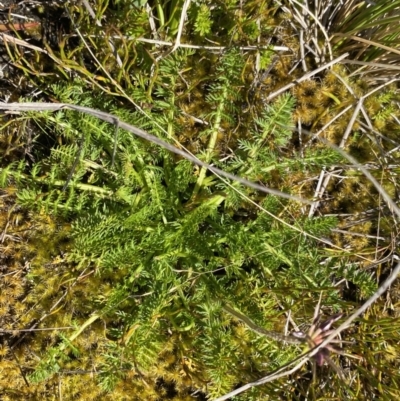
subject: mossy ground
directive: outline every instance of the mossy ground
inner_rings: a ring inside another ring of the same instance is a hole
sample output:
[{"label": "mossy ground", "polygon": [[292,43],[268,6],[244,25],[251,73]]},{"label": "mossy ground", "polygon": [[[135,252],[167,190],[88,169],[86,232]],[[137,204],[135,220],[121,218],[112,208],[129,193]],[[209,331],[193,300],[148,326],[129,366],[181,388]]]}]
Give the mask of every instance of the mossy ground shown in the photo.
[{"label": "mossy ground", "polygon": [[[195,2],[189,8],[181,42],[214,48],[173,49],[161,41],[175,42],[184,1],[140,3],[123,1],[91,3],[99,26],[84,6],[69,2],[60,7],[46,2],[24,14],[41,23],[41,35],[21,29],[8,32],[26,42],[16,46],[5,40],[2,50],[8,61],[3,90],[8,101],[27,100],[75,103],[116,113],[120,118],[169,141],[230,172],[291,194],[313,199],[322,169],[332,176],[312,217],[308,206],[253,191],[237,184],[230,185],[153,145],[133,139],[130,134],[74,112],[1,116],[0,278],[0,339],[1,397],[5,400],[35,399],[92,400],[194,400],[220,396],[241,385],[254,381],[300,354],[300,350],[256,335],[221,309],[221,302],[229,302],[262,327],[283,332],[289,315],[298,326],[310,324],[321,290],[324,314],[351,313],[390,274],[398,244],[397,221],[369,181],[357,169],[316,137],[340,145],[359,99],[378,85],[375,71],[360,76],[353,73],[359,67],[339,63],[297,84],[273,101],[266,100],[270,94],[305,75],[294,7],[285,10],[276,2]],[[311,365],[272,384],[251,389],[237,399],[398,399],[399,288],[397,283],[342,336],[353,342],[344,349],[358,359],[345,356],[332,358],[348,380],[344,381],[327,365],[320,368],[313,380]],[[394,199],[398,196],[398,85],[395,81],[367,97],[342,147],[364,165]],[[308,71],[321,66],[323,57],[310,51],[304,61]],[[331,40],[335,58],[351,48],[349,41]],[[311,45],[326,46],[321,32],[313,43],[311,27],[304,39]],[[345,25],[332,24],[330,30],[350,30],[348,18]],[[356,59],[358,47],[348,57]],[[278,45],[289,50],[273,50]]]}]

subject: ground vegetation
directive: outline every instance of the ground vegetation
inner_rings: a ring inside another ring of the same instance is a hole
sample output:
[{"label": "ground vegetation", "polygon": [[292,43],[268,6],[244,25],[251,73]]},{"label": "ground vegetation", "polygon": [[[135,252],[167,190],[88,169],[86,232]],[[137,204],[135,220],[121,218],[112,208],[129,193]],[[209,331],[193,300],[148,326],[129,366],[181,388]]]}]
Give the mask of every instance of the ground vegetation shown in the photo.
[{"label": "ground vegetation", "polygon": [[[267,376],[316,346],[322,346],[298,368],[263,385],[252,385],[232,398],[236,400],[303,400],[307,399],[390,400],[399,399],[399,285],[397,281],[345,330],[326,345],[321,345],[345,316],[357,310],[392,273],[398,262],[399,139],[398,28],[400,2],[340,0],[296,1],[176,0],[167,1],[102,1],[7,3],[1,15],[2,102],[28,104],[71,104],[87,108],[88,114],[69,109],[11,112],[2,106],[0,138],[0,393],[3,400],[223,400],[234,390]],[[120,120],[176,147],[180,154],[138,137],[120,126]],[[212,166],[259,185],[258,189],[213,173]],[[111,123],[97,118],[90,110],[99,110],[112,114]],[[190,163],[188,153],[204,163]]]}]

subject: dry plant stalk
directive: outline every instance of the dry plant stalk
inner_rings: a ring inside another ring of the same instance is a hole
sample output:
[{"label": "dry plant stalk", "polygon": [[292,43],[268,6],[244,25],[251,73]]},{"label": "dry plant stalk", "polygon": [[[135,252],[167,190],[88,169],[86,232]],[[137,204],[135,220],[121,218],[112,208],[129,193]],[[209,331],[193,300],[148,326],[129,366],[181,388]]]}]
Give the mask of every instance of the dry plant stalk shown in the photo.
[{"label": "dry plant stalk", "polygon": [[141,138],[156,144],[172,152],[185,158],[198,166],[206,168],[216,174],[240,183],[244,185],[260,191],[266,193],[284,198],[293,200],[307,204],[311,204],[311,201],[273,189],[263,186],[226,172],[220,169],[202,161],[187,152],[180,149],[136,127],[122,121],[112,114],[89,108],[65,103],[28,103],[0,103],[0,110],[6,110],[14,112],[29,111],[56,111],[64,109],[68,109],[88,114],[107,122],[118,125],[118,127],[126,130]]}]

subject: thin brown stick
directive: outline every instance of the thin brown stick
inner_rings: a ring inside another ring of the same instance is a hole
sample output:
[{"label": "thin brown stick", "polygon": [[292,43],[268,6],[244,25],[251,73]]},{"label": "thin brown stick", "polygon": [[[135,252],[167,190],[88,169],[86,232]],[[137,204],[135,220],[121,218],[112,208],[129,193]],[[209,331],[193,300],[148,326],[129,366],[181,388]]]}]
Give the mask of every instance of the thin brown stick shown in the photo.
[{"label": "thin brown stick", "polygon": [[40,22],[22,22],[20,23],[12,23],[0,24],[0,32],[9,32],[16,31],[20,30],[20,31],[24,30],[28,30],[39,27],[40,26]]}]

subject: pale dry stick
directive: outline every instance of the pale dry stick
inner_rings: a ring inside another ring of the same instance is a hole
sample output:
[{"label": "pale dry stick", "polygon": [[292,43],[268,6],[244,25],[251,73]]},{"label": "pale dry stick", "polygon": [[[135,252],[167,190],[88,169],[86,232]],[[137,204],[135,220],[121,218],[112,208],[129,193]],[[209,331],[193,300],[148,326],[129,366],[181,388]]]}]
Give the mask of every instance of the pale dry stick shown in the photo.
[{"label": "pale dry stick", "polygon": [[348,231],[339,229],[331,229],[332,232],[335,232],[340,233],[346,235],[363,237],[364,238],[376,239],[378,242],[378,240],[382,240],[387,241],[388,239],[384,237],[364,234],[353,232]]},{"label": "pale dry stick", "polygon": [[11,275],[15,275],[19,273],[24,270],[24,268],[20,268],[22,269],[15,270],[8,273],[0,274],[0,278],[3,277]]},{"label": "pale dry stick", "polygon": [[[380,231],[381,223],[381,198],[379,195],[378,206],[379,208],[377,222],[378,220],[377,229],[377,233],[381,232]],[[375,260],[379,259],[378,258],[379,241],[377,238],[375,244]],[[381,176],[381,186],[382,184],[383,175],[384,171],[382,169]],[[386,162],[388,161],[386,160],[385,160]]]},{"label": "pale dry stick", "polygon": [[359,99],[359,100],[351,118],[348,124],[344,134],[339,145],[339,148],[344,148],[345,145],[351,132],[356,119],[361,109],[363,101],[364,101],[365,97],[364,96]]},{"label": "pale dry stick", "polygon": [[[349,92],[354,98],[355,99],[357,99],[357,96],[354,91],[348,83],[338,74],[335,71],[331,70],[331,73],[338,79],[339,79]],[[372,124],[367,112],[366,111],[364,106],[362,103],[361,108],[361,112],[362,112],[364,117],[367,122],[367,123],[371,130],[373,128]]]},{"label": "pale dry stick", "polygon": [[300,55],[302,62],[303,71],[306,72],[308,71],[307,65],[305,61],[304,41],[304,30],[302,29],[300,29],[299,37],[300,49]]},{"label": "pale dry stick", "polygon": [[[308,27],[304,19],[300,14],[299,10],[296,8],[292,8],[294,9],[290,10],[280,2],[278,2],[282,8],[282,11],[287,14],[291,14],[294,18],[301,26],[305,31]],[[296,29],[295,23],[294,25],[290,19],[289,18],[289,22],[291,26],[295,31]],[[295,15],[293,14],[297,14],[297,16]]]},{"label": "pale dry stick", "polygon": [[8,13],[9,16],[15,17],[19,19],[24,19],[28,21],[35,22],[36,22],[33,18],[18,14],[12,13]]},{"label": "pale dry stick", "polygon": [[299,140],[300,154],[301,158],[304,158],[304,151],[302,131],[302,125],[301,120],[302,119],[298,118],[297,123],[297,127],[299,136]]},{"label": "pale dry stick", "polygon": [[386,153],[388,155],[392,154],[390,153],[398,152],[400,149],[400,145],[397,146]]},{"label": "pale dry stick", "polygon": [[[327,32],[324,25],[323,25],[321,21],[320,6],[319,8],[320,3],[318,3],[318,0],[314,0],[314,11],[317,19],[320,24],[323,28],[323,30],[327,35]],[[314,34],[313,41],[316,42],[316,43],[318,47],[318,39],[319,35],[318,32],[318,28],[317,24],[314,24]],[[306,0],[305,3],[306,5],[307,3],[307,9],[306,13],[309,13],[310,11],[308,7],[308,1]],[[329,39],[329,44],[332,42]],[[331,59],[332,57],[332,52],[331,54]]]},{"label": "pale dry stick", "polygon": [[400,150],[400,145],[397,146],[393,148],[394,149],[389,150],[386,152],[386,156],[388,156],[392,153],[397,152]]},{"label": "pale dry stick", "polygon": [[58,111],[64,109],[69,109],[91,115],[97,118],[112,124],[118,121],[119,127],[128,131],[141,138],[158,145],[176,154],[181,156],[197,165],[208,169],[214,173],[238,182],[244,185],[263,192],[308,204],[312,203],[305,199],[263,186],[226,172],[220,169],[202,161],[187,152],[180,149],[166,142],[165,141],[123,121],[111,114],[86,107],[78,106],[72,104],[62,103],[52,104],[54,103],[0,103],[0,110],[6,110],[19,112],[22,111]]},{"label": "pale dry stick", "polygon": [[100,26],[101,28],[101,24],[99,25],[95,14],[92,8],[87,1],[88,0],[82,0],[82,2],[92,18],[96,23],[96,25]]},{"label": "pale dry stick", "polygon": [[266,100],[269,101],[273,99],[282,93],[291,88],[295,86],[295,85],[308,79],[320,72],[332,66],[337,63],[341,62],[346,57],[350,54],[349,53],[345,53],[337,58],[314,70],[293,81],[292,83],[288,84],[276,91],[267,96]]},{"label": "pale dry stick", "polygon": [[27,48],[44,53],[50,56],[50,57],[54,59],[47,51],[41,48],[31,44],[23,40],[4,33],[0,33],[0,38],[2,38],[4,43],[11,43],[15,45],[19,45],[24,47]]},{"label": "pale dry stick", "polygon": [[[347,0],[341,0],[337,1],[335,6],[333,10],[332,9],[333,4],[332,0],[328,1],[330,2],[323,2],[326,6],[324,10],[318,15],[322,15],[322,22],[324,26],[325,26],[327,31],[329,31],[332,25],[332,23],[337,15],[338,14],[338,10],[343,9],[343,7]],[[329,13],[327,12],[330,11]]]},{"label": "pale dry stick", "polygon": [[[186,43],[180,43],[178,47],[184,48],[215,51],[216,52],[220,52],[225,50],[229,48],[228,46],[216,46],[198,45],[194,45]],[[176,44],[173,42],[171,42],[153,39],[142,38],[130,37],[124,37],[125,40],[130,40],[162,46],[173,46]],[[281,46],[272,46],[266,45],[268,46],[241,46],[237,48],[240,50],[267,50],[269,49],[277,52],[280,51],[289,51],[290,49],[289,47]],[[122,37],[120,36],[110,36],[117,39]],[[89,37],[97,37],[97,35],[89,35]]]},{"label": "pale dry stick", "polygon": [[[84,6],[87,10],[95,22],[95,23],[98,27],[102,27],[101,23],[97,18],[92,8],[88,2],[87,0],[82,0],[82,2]],[[106,38],[112,51],[116,59],[117,63],[120,68],[122,68],[123,64],[121,59],[113,43],[110,38]],[[73,21],[69,12],[67,8],[67,11],[69,15],[71,21]]]},{"label": "pale dry stick", "polygon": [[210,124],[206,121],[189,114],[183,111],[181,111],[181,114],[187,117],[192,119],[194,122],[204,125],[208,125]]},{"label": "pale dry stick", "polygon": [[37,328],[23,329],[15,329],[11,330],[0,329],[0,334],[3,333],[13,334],[19,332],[29,332],[44,331],[61,330],[65,330],[74,329],[74,327],[72,326],[66,326],[64,327],[57,327],[47,328],[43,328],[35,329]]},{"label": "pale dry stick", "polygon": [[[0,236],[0,243],[4,243],[4,240],[9,236],[5,233],[7,233],[7,231],[9,224],[10,224],[9,219],[8,219],[5,227],[3,231]],[[19,242],[21,241],[17,241],[15,242]]]},{"label": "pale dry stick", "polygon": [[157,31],[154,17],[151,6],[150,6],[148,2],[147,1],[145,6],[146,10],[146,11],[149,17],[149,22],[150,28],[154,37],[157,37]]},{"label": "pale dry stick", "polygon": [[314,214],[321,202],[320,200],[325,192],[328,184],[332,175],[330,171],[321,170],[320,180],[322,183],[318,191],[316,190],[314,195],[314,199],[316,199],[311,206],[310,209],[308,216],[310,218],[314,216]]},{"label": "pale dry stick", "polygon": [[312,54],[316,59],[318,56],[318,55],[314,49],[307,43],[304,43],[305,48],[309,51],[308,52]]},{"label": "pale dry stick", "polygon": [[[261,60],[261,56],[259,51],[256,52],[256,57],[255,66],[256,76],[258,76],[260,70]],[[260,18],[257,18],[256,23],[256,25],[259,31],[261,34],[261,25]],[[257,37],[257,42],[258,46],[261,42],[261,39],[260,34]]]},{"label": "pale dry stick", "polygon": [[311,40],[313,43],[315,50],[316,48],[317,57],[316,61],[319,63],[320,61],[324,61],[324,54],[320,47],[319,48],[318,42],[315,37],[312,37]]},{"label": "pale dry stick", "polygon": [[391,250],[391,253],[385,257],[379,260],[373,261],[375,262],[368,264],[370,265],[363,266],[363,268],[365,271],[369,270],[390,260],[393,264],[394,259],[398,260],[399,259],[398,255],[394,253],[396,248],[394,245]]},{"label": "pale dry stick", "polygon": [[187,16],[187,11],[190,5],[191,0],[185,0],[182,9],[179,25],[175,43],[171,51],[171,53],[175,51],[180,45],[180,42],[183,31],[184,23]]},{"label": "pale dry stick", "polygon": [[376,92],[382,89],[386,86],[390,85],[392,83],[400,81],[400,78],[394,78],[382,84],[381,85],[376,87],[369,92],[365,95],[362,96],[362,97],[364,100],[371,95]]},{"label": "pale dry stick", "polygon": [[295,63],[294,62],[291,68],[287,74],[288,76],[292,75],[293,72],[297,70],[298,67],[302,62],[301,56]]},{"label": "pale dry stick", "polygon": [[349,179],[350,177],[343,176],[338,173],[341,173],[343,170],[343,168],[338,168],[340,169],[334,170],[331,172],[330,171],[330,176],[333,177],[341,179],[339,180]]},{"label": "pale dry stick", "polygon": [[[289,324],[290,322],[296,331],[300,331],[300,329],[294,320],[291,315],[291,309],[289,309],[288,312],[284,312],[287,318],[286,320],[285,329],[285,334],[286,336],[289,330]],[[278,305],[284,310],[283,306],[280,303],[278,299]]]},{"label": "pale dry stick", "polygon": [[308,146],[308,144],[311,144],[314,139],[315,139],[327,128],[335,121],[343,115],[349,110],[353,107],[353,105],[349,105],[339,113],[334,116],[336,117],[333,118],[327,123],[319,130],[314,134],[313,134],[308,142],[309,143],[305,145],[306,149]]}]

